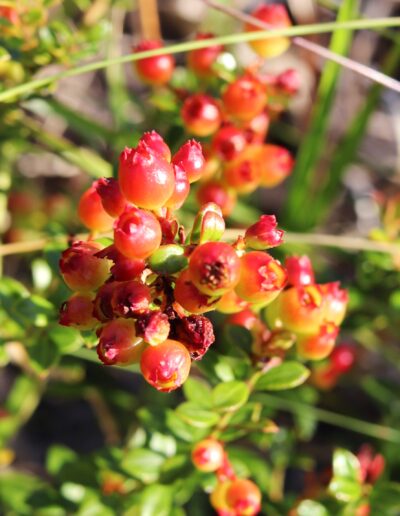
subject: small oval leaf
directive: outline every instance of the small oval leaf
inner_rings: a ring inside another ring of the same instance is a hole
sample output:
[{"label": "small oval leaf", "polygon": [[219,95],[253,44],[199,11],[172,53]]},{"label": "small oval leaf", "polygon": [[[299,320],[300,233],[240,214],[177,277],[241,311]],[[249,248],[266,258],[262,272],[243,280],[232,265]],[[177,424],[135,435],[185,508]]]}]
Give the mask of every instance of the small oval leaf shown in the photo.
[{"label": "small oval leaf", "polygon": [[249,388],[246,383],[238,381],[229,381],[218,385],[214,388],[212,393],[213,405],[217,410],[230,411],[235,410],[245,404],[249,396]]},{"label": "small oval leaf", "polygon": [[266,390],[274,391],[279,390],[284,390],[294,388],[304,383],[309,376],[310,372],[305,366],[297,362],[292,361],[288,361],[269,370],[260,377],[256,383],[255,390],[261,391]]}]

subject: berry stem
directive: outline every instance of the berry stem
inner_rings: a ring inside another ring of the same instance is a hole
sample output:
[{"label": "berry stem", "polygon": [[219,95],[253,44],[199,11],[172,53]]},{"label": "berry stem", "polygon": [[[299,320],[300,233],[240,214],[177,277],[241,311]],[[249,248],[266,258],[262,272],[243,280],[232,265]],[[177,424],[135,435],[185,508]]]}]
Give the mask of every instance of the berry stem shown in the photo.
[{"label": "berry stem", "polygon": [[140,19],[141,31],[142,39],[147,40],[160,40],[161,38],[159,17],[157,4],[157,0],[138,0],[139,13]]},{"label": "berry stem", "polygon": [[[32,80],[6,90],[0,93],[0,101],[9,100],[47,86],[64,78],[104,69],[112,65],[125,63],[165,54],[174,54],[221,44],[226,45],[272,38],[279,36],[292,37],[331,32],[344,29],[349,30],[376,29],[384,27],[395,27],[400,26],[400,17],[385,17],[365,20],[361,19],[342,22],[332,22],[288,27],[284,29],[231,34],[224,36],[186,42],[143,52],[138,52],[122,56],[94,62],[73,68],[42,78]],[[391,85],[396,91],[400,91],[400,83],[391,78]]]}]

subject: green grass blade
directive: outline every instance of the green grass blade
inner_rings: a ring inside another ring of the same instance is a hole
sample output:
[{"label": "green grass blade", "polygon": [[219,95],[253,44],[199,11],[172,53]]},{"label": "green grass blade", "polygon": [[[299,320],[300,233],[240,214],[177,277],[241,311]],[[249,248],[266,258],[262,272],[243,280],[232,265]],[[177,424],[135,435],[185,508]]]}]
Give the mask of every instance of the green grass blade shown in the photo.
[{"label": "green grass blade", "polygon": [[[309,130],[301,145],[297,155],[295,168],[292,176],[285,215],[285,225],[291,229],[303,230],[309,228],[311,224],[309,216],[310,210],[304,210],[305,206],[309,205],[309,198],[313,195],[316,179],[316,171],[318,162],[324,152],[328,126],[331,112],[335,98],[336,88],[341,72],[341,68],[337,63],[329,62],[325,65],[318,88],[316,104],[313,111]],[[346,55],[352,40],[352,32],[339,29],[332,36],[330,50],[340,55]],[[357,15],[357,0],[345,0],[340,7],[337,21],[341,22],[353,18]]]}]

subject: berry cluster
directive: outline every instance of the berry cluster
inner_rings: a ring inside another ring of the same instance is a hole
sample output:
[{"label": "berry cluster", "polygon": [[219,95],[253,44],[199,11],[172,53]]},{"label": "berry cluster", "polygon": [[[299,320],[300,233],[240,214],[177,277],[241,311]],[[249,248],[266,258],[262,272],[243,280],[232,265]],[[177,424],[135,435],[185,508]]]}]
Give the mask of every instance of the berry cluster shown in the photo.
[{"label": "berry cluster", "polygon": [[237,478],[226,453],[221,443],[213,438],[207,438],[196,444],[192,451],[192,462],[199,471],[209,473],[215,473],[217,478],[217,484],[211,495],[210,500],[212,506],[219,516],[252,516],[259,513],[261,506],[261,492],[255,483],[248,479]]},{"label": "berry cluster", "polygon": [[[176,94],[177,102],[181,104],[180,113],[183,126],[189,135],[208,139],[205,143],[206,169],[196,195],[200,205],[210,202],[217,204],[225,215],[231,214],[237,195],[252,193],[257,187],[274,188],[291,174],[294,163],[293,157],[285,147],[265,142],[271,120],[275,119],[287,106],[289,101],[298,90],[300,81],[298,73],[291,68],[277,75],[261,73],[259,63],[227,79],[220,70],[225,50],[221,44],[187,52],[187,67],[199,78],[199,89],[195,92],[169,87]],[[139,60],[135,64],[138,75],[145,82],[153,86],[169,85],[175,66],[173,55],[164,54],[159,56]],[[272,4],[258,9],[252,15],[275,28],[290,26],[290,20],[284,6]],[[272,57],[284,52],[289,45],[288,38],[273,38],[250,43],[255,51],[264,57]],[[162,43],[158,41],[143,41],[134,50],[139,51],[162,48]],[[212,33],[199,33],[197,39],[213,38]],[[258,30],[248,24],[244,30]]]}]

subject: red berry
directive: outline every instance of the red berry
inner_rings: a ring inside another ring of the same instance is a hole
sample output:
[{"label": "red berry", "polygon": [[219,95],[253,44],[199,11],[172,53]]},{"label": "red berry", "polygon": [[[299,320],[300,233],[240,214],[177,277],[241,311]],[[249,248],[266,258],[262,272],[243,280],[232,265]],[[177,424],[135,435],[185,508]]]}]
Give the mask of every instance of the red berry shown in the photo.
[{"label": "red berry", "polygon": [[260,184],[262,173],[262,164],[260,160],[261,150],[260,145],[250,145],[236,158],[227,164],[223,173],[223,177],[226,184],[237,192],[243,194],[253,192]]},{"label": "red berry", "polygon": [[146,265],[144,259],[131,258],[133,259],[128,258],[119,252],[113,244],[95,255],[102,258],[107,258],[115,263],[111,268],[112,277],[117,281],[125,281],[137,278],[141,275]]},{"label": "red berry", "polygon": [[107,213],[103,206],[101,198],[96,189],[97,181],[95,181],[89,189],[84,192],[80,199],[78,207],[78,214],[81,221],[86,227],[92,231],[107,231],[111,229],[115,220]]},{"label": "red berry", "polygon": [[267,101],[267,97],[265,88],[261,82],[250,74],[246,74],[228,85],[222,96],[223,103],[226,110],[229,115],[240,120],[246,121],[250,120],[263,111]]},{"label": "red berry", "polygon": [[281,90],[288,95],[293,95],[297,93],[300,87],[300,83],[301,79],[299,74],[297,70],[293,69],[288,69],[278,75],[276,79],[276,87]]},{"label": "red berry", "polygon": [[232,246],[223,242],[206,242],[195,249],[190,257],[189,266],[190,278],[198,289],[203,293],[214,296],[220,296],[227,292],[235,287],[239,280],[240,268],[240,260]]},{"label": "red berry", "polygon": [[[140,78],[147,83],[155,86],[159,86],[168,83],[172,76],[175,65],[174,57],[170,54],[162,54],[157,56],[145,58],[134,62],[134,65]],[[135,52],[142,52],[164,47],[161,41],[143,41],[135,47]]]},{"label": "red berry", "polygon": [[136,336],[135,329],[135,324],[133,320],[115,319],[104,326],[101,331],[100,338],[97,348],[97,353],[101,361],[106,365],[120,364],[124,365],[138,362],[144,349],[144,345],[141,338]]},{"label": "red berry", "polygon": [[159,155],[154,152],[145,142],[140,142],[136,149],[131,148],[127,148],[121,153],[119,163],[119,179],[122,192],[129,201],[142,208],[153,210],[163,207],[173,193],[175,180],[174,171],[172,165]]},{"label": "red berry", "polygon": [[138,336],[142,337],[145,342],[153,346],[158,345],[163,342],[168,338],[170,331],[170,324],[167,315],[158,310],[153,311],[149,311],[137,317],[136,324],[136,331]]},{"label": "red berry", "polygon": [[195,194],[200,205],[203,205],[209,203],[213,203],[219,206],[223,215],[228,217],[232,212],[237,198],[235,191],[224,185],[220,182],[213,179],[212,181],[202,184]]},{"label": "red berry", "polygon": [[226,322],[229,324],[242,326],[250,331],[254,327],[258,320],[259,320],[255,313],[248,308],[246,308],[240,312],[232,314],[227,318]]},{"label": "red berry", "polygon": [[240,279],[236,289],[237,294],[243,299],[254,304],[266,305],[276,298],[286,284],[286,272],[279,262],[267,253],[259,251],[253,251],[246,254],[241,258]]},{"label": "red berry", "polygon": [[226,492],[226,498],[228,506],[233,510],[236,516],[252,516],[258,514],[261,508],[261,492],[255,483],[247,479],[237,479],[232,481]]},{"label": "red berry", "polygon": [[305,255],[301,256],[295,256],[287,257],[285,261],[285,266],[287,271],[288,277],[288,284],[294,286],[300,286],[309,285],[315,283],[315,278],[314,273],[311,262],[308,256]]},{"label": "red berry", "polygon": [[115,315],[121,317],[134,317],[148,310],[151,299],[151,295],[149,287],[138,281],[132,280],[133,281],[118,282],[113,291],[111,301],[112,308]]},{"label": "red berry", "polygon": [[93,317],[93,294],[85,293],[76,293],[63,303],[60,310],[59,324],[65,326],[70,326],[82,330],[89,330],[94,328],[99,322]]},{"label": "red berry", "polygon": [[312,360],[321,360],[329,356],[334,348],[335,342],[339,332],[339,328],[333,323],[324,323],[320,328],[318,333],[315,335],[299,335],[297,339],[297,350],[300,356]]},{"label": "red berry", "polygon": [[114,230],[114,243],[119,252],[129,258],[145,259],[149,256],[160,246],[162,236],[160,224],[155,216],[151,213],[147,211],[132,207],[121,215],[117,221]]},{"label": "red berry", "polygon": [[269,188],[273,188],[279,184],[291,174],[294,164],[293,158],[289,151],[283,147],[277,145],[265,144],[262,148],[260,159],[263,165],[262,164],[261,186]]},{"label": "red berry", "polygon": [[218,300],[200,292],[191,280],[189,271],[187,268],[179,275],[176,281],[174,292],[174,296],[177,303],[185,310],[193,314],[201,314],[214,309]]},{"label": "red berry", "polygon": [[183,384],[188,377],[191,365],[191,361],[189,353],[185,346],[177,341],[169,339],[156,346],[149,346],[143,353],[140,364],[142,373],[147,382],[161,392],[169,392],[178,388]]},{"label": "red berry", "polygon": [[229,161],[232,160],[240,154],[245,148],[247,143],[244,131],[232,125],[227,125],[220,128],[214,136],[212,143],[212,149],[221,159]]},{"label": "red berry", "polygon": [[334,349],[331,355],[330,359],[332,366],[337,373],[342,374],[346,373],[353,367],[355,360],[356,356],[354,348],[348,344],[340,344]]},{"label": "red berry", "polygon": [[192,316],[180,318],[175,324],[175,333],[180,342],[182,342],[188,350],[192,360],[198,360],[202,358],[210,346],[214,343],[215,339],[212,322],[202,315],[190,315]]},{"label": "red berry", "polygon": [[95,182],[95,188],[101,199],[102,205],[105,211],[112,217],[117,217],[122,214],[125,209],[127,202],[120,189],[119,184],[117,180],[113,178],[102,178]]},{"label": "red berry", "polygon": [[[200,77],[209,77],[214,75],[212,66],[220,54],[223,50],[223,45],[213,45],[208,47],[190,51],[187,55],[188,67]],[[195,40],[202,40],[215,37],[214,33],[197,33]]]},{"label": "red berry", "polygon": [[97,293],[93,303],[93,316],[97,319],[102,322],[106,322],[112,320],[114,317],[114,313],[113,308],[111,302],[113,294],[115,289],[119,283],[115,281],[110,282],[106,283],[100,287]]},{"label": "red berry", "polygon": [[[291,26],[291,22],[286,9],[284,5],[278,4],[271,4],[267,5],[262,5],[252,12],[251,15],[261,21],[266,23],[270,28],[275,29],[283,28]],[[265,58],[278,56],[287,50],[290,45],[290,39],[284,36],[274,38],[262,39],[249,42],[250,45],[257,54]],[[252,32],[254,31],[265,30],[251,23],[245,23],[245,31]]]},{"label": "red berry", "polygon": [[96,290],[99,286],[103,284],[109,275],[110,269],[110,262],[105,259],[98,258],[95,256],[102,246],[93,241],[85,242],[80,241],[76,242],[62,253],[59,264],[61,273],[66,284],[71,290],[82,291],[89,291]]},{"label": "red berry", "polygon": [[139,142],[142,142],[154,152],[164,159],[169,162],[171,161],[171,152],[168,146],[160,135],[155,131],[153,130],[149,132],[145,132],[141,138],[140,138]]},{"label": "red berry", "polygon": [[284,231],[277,229],[276,217],[273,215],[262,215],[257,223],[254,224],[246,230],[244,239],[246,246],[259,250],[275,247],[282,244]]},{"label": "red berry", "polygon": [[205,439],[197,443],[194,447],[191,455],[194,466],[199,470],[203,472],[214,472],[222,466],[224,459],[224,450],[222,445],[214,439],[210,438],[209,439]]},{"label": "red berry", "polygon": [[204,137],[215,133],[218,129],[222,120],[220,109],[216,101],[210,96],[203,94],[194,94],[186,99],[183,104],[181,111],[182,120],[187,131],[196,136]]},{"label": "red berry", "polygon": [[172,162],[185,170],[190,183],[194,182],[201,178],[205,167],[205,160],[202,147],[200,143],[192,139],[188,141],[180,147],[173,157]]},{"label": "red berry", "polygon": [[174,191],[173,193],[166,203],[165,206],[173,210],[178,210],[184,203],[188,195],[190,190],[190,186],[187,174],[184,169],[180,166],[174,164],[175,184]]}]

